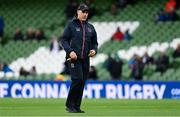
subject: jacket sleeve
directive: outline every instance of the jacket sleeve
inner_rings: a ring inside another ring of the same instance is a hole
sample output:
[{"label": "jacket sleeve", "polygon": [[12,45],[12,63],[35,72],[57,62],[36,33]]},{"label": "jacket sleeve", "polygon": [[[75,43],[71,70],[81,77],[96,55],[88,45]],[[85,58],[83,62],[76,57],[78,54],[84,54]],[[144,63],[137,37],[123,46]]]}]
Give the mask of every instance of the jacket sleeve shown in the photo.
[{"label": "jacket sleeve", "polygon": [[61,37],[61,44],[63,48],[66,52],[69,56],[69,54],[72,50],[73,51],[71,47],[70,48],[71,34],[70,23],[68,23],[65,28],[63,33]]},{"label": "jacket sleeve", "polygon": [[96,52],[97,53],[98,46],[97,35],[95,28],[92,26],[93,31],[93,35],[91,41],[91,49],[94,49]]}]

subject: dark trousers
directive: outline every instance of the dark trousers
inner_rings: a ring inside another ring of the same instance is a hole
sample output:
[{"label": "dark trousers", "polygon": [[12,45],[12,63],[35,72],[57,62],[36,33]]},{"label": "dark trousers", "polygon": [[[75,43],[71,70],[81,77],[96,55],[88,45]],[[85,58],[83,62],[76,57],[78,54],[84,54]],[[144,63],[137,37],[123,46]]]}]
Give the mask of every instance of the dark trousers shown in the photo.
[{"label": "dark trousers", "polygon": [[69,61],[68,65],[70,70],[71,76],[71,80],[72,80],[69,91],[68,96],[66,101],[66,105],[67,107],[71,107],[75,108],[80,109],[81,101],[82,101],[83,91],[87,77],[88,77],[89,69],[89,58],[85,58],[87,59],[78,59],[75,61],[73,60]]}]

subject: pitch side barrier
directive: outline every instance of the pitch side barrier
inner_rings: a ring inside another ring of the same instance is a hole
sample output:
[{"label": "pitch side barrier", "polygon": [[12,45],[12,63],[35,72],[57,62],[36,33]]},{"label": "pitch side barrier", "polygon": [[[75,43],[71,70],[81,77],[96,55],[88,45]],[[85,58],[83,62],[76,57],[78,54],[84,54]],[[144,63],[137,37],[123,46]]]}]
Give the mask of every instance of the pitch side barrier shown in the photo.
[{"label": "pitch side barrier", "polygon": [[[84,93],[83,97],[86,98],[99,98],[118,99],[180,99],[180,82],[159,82],[155,81],[155,82],[125,81],[87,81],[84,91]],[[57,81],[30,81],[0,80],[0,98],[4,98],[8,97],[13,98],[66,98],[68,93],[68,89],[70,85],[69,81],[65,82]]]}]

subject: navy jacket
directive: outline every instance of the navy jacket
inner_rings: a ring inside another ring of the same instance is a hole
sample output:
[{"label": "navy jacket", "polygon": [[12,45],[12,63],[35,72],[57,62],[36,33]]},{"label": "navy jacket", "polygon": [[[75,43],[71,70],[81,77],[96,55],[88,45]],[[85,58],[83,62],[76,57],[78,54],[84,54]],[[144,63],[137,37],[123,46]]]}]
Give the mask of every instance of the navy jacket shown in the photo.
[{"label": "navy jacket", "polygon": [[75,18],[74,18],[67,24],[64,30],[63,34],[61,38],[61,42],[62,46],[66,52],[67,58],[69,58],[69,55],[71,51],[74,51],[77,55],[77,57],[83,59],[83,58],[87,58],[90,50],[93,49],[97,52],[97,48],[98,44],[97,39],[97,35],[95,30],[93,26],[94,25],[92,25],[86,21],[85,21],[81,23],[79,19]]}]

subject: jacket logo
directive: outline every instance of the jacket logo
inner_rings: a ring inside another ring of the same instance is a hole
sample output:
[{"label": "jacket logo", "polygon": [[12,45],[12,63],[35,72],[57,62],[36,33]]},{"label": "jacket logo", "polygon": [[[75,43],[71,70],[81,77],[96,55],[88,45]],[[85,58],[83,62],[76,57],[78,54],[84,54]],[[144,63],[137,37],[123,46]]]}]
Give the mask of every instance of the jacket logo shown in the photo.
[{"label": "jacket logo", "polygon": [[75,67],[74,63],[71,63],[71,68],[74,68]]},{"label": "jacket logo", "polygon": [[77,26],[76,31],[80,31],[80,28],[78,27]]}]

